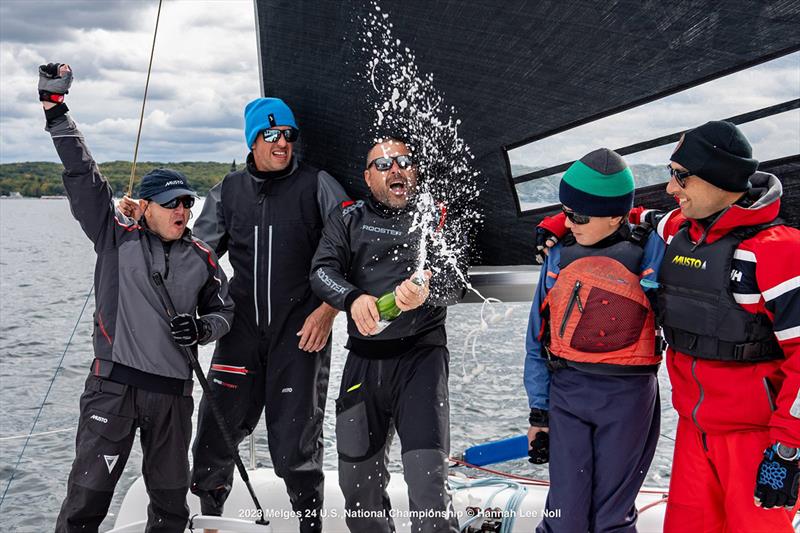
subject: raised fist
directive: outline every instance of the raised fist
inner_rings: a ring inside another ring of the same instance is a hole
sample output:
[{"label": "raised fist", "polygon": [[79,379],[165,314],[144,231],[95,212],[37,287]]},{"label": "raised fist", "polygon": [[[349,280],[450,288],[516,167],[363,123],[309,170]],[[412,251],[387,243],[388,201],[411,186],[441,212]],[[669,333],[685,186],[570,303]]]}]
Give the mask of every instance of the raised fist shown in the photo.
[{"label": "raised fist", "polygon": [[39,66],[39,80],[38,84],[39,100],[47,102],[60,103],[64,101],[64,95],[67,94],[73,79],[71,68],[67,64],[53,63]]}]

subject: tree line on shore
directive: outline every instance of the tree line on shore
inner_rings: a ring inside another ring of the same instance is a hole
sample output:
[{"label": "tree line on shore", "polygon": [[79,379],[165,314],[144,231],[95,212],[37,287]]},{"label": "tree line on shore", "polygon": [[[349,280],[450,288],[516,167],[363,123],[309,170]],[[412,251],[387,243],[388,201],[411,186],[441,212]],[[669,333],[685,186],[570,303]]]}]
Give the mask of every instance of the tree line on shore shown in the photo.
[{"label": "tree line on shore", "polygon": [[[63,166],[59,163],[41,162],[0,163],[0,196],[7,196],[18,193],[25,197],[35,197],[65,194],[62,178]],[[134,198],[137,193],[138,182],[141,177],[152,169],[165,166],[179,171],[186,175],[192,185],[202,197],[206,195],[209,189],[233,169],[242,168],[243,164],[233,163],[205,162],[172,162],[168,163],[154,162],[137,162],[134,190]],[[116,195],[121,196],[127,189],[130,178],[132,161],[112,161],[99,164],[101,173],[108,179]]]}]

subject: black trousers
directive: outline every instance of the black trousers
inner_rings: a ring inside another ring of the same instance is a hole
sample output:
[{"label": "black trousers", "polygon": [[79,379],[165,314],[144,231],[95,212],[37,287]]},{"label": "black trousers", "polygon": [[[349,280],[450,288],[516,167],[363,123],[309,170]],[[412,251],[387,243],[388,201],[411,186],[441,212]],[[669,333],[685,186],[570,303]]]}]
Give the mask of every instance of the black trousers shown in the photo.
[{"label": "black trousers", "polygon": [[[269,450],[276,474],[284,480],[293,509],[300,518],[300,532],[321,532],[324,478],[322,469],[323,457],[322,425],[327,394],[331,349],[330,340],[322,351],[315,353],[304,352],[297,347],[299,340],[294,330],[282,333],[282,339],[256,337],[244,320],[234,320],[233,330],[218,341],[208,375],[212,394],[224,415],[233,440],[238,444],[255,429],[264,410],[266,420]],[[216,421],[204,395],[199,408],[197,433],[192,449],[194,459],[191,489],[200,498],[202,514],[221,515],[232,485],[234,466],[233,457],[220,435]]]},{"label": "black trousers", "polygon": [[418,346],[406,354],[386,359],[367,359],[350,352],[344,369],[339,397],[336,402],[336,430],[339,461],[339,482],[345,498],[346,522],[351,532],[374,533],[388,533],[396,530],[390,512],[392,506],[386,489],[388,483],[387,456],[395,428],[401,442],[404,476],[408,489],[412,531],[426,533],[459,531],[446,486],[449,437],[448,349],[444,346]]},{"label": "black trousers", "polygon": [[67,491],[55,528],[56,533],[77,532],[85,533],[97,532],[108,511],[115,487],[123,471],[131,450],[137,426],[140,431],[140,438],[143,454],[142,472],[149,497],[147,532],[184,532],[189,516],[186,498],[189,482],[188,452],[191,436],[192,397],[157,393],[117,383],[94,376],[88,376],[80,402],[80,419],[76,439],[76,455],[69,477]]}]

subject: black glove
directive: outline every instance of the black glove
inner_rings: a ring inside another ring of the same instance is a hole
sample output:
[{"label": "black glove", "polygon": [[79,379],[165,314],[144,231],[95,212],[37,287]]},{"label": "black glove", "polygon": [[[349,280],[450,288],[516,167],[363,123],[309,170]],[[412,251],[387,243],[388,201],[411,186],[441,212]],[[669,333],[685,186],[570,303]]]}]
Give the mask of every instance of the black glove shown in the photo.
[{"label": "black glove", "polygon": [[210,335],[210,327],[201,319],[196,319],[193,315],[185,314],[178,314],[170,320],[170,328],[172,336],[176,343],[182,346],[192,346],[207,339]]},{"label": "black glove", "polygon": [[72,82],[73,76],[71,71],[66,72],[62,77],[58,72],[62,64],[58,63],[50,63],[39,67],[39,77],[38,88],[40,101],[44,101],[56,103],[60,103],[64,101],[64,95],[67,94]]},{"label": "black glove", "polygon": [[800,480],[800,470],[797,460],[788,460],[779,456],[776,449],[777,444],[767,448],[764,452],[764,457],[758,468],[755,492],[756,501],[764,508],[781,507],[791,508],[796,504],[798,493],[798,484]]},{"label": "black glove", "polygon": [[543,264],[546,257],[545,250],[553,247],[559,240],[557,236],[545,228],[537,227],[536,230],[536,250],[535,259],[538,264]]},{"label": "black glove", "polygon": [[535,464],[546,464],[549,460],[549,433],[545,431],[539,431],[536,435],[533,441],[531,441],[531,448],[528,452],[529,457],[528,462]]}]

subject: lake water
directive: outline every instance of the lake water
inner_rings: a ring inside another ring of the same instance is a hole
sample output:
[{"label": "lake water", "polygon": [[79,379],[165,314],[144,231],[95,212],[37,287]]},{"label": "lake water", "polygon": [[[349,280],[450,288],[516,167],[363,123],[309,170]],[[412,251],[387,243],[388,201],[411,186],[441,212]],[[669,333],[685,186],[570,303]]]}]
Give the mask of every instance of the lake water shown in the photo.
[{"label": "lake water", "polygon": [[[0,512],[0,527],[3,531],[38,532],[52,530],[65,492],[68,474],[74,455],[74,438],[78,415],[78,399],[92,359],[91,318],[95,300],[91,297],[60,369],[55,372],[92,283],[95,257],[91,244],[71,215],[67,200],[0,200],[0,411],[0,495],[5,489],[19,455],[31,426],[53,377],[53,386],[34,433],[47,433],[31,438]],[[497,304],[498,313],[511,309],[510,317],[479,336],[474,359],[471,350],[465,351],[464,338],[479,325],[479,304],[456,305],[449,310],[448,329],[451,357],[451,417],[452,449],[454,453],[474,444],[521,434],[527,430],[527,402],[522,380],[525,332],[530,303]],[[668,487],[676,416],[670,405],[670,391],[664,367],[660,374],[662,413],[662,437],[646,483],[656,487]],[[336,462],[333,405],[344,363],[345,322],[341,315],[335,322],[333,359],[325,425],[325,466],[335,470]],[[101,532],[111,528],[125,492],[139,475],[142,454],[137,440]],[[494,466],[495,468],[538,478],[547,478],[546,466],[531,466],[525,459]],[[258,465],[270,467],[264,422],[255,434]],[[400,471],[399,443],[394,445],[391,470]],[[200,351],[202,365],[208,366],[213,348],[205,347]],[[200,387],[195,387],[196,406],[200,397]],[[246,445],[242,446],[242,456],[247,460]],[[199,213],[202,205],[195,205],[194,212]]]}]

